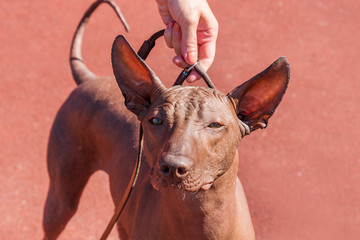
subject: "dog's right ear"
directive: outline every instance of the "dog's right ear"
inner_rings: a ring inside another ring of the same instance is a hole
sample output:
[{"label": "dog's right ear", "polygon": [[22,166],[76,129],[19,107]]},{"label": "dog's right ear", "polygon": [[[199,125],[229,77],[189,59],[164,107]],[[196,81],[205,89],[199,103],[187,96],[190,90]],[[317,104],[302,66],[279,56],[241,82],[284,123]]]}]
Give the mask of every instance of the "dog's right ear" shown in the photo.
[{"label": "dog's right ear", "polygon": [[125,105],[129,110],[138,116],[150,106],[153,94],[164,87],[162,83],[154,73],[139,56],[138,56],[124,37],[120,35],[115,40],[112,47],[111,57],[113,70],[117,82],[122,92],[125,99]]}]

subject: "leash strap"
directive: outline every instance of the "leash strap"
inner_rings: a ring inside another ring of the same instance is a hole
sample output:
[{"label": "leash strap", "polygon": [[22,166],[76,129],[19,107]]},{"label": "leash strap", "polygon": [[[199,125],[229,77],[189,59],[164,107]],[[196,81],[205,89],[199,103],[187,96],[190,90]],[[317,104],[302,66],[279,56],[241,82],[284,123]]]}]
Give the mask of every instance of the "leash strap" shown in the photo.
[{"label": "leash strap", "polygon": [[[195,64],[184,69],[180,74],[173,85],[181,85],[190,74],[193,69],[197,71],[197,72],[203,79],[209,88],[211,88],[215,89],[215,85],[214,85],[204,69],[202,68],[198,62],[195,63]],[[155,45],[156,40],[160,37],[164,35],[164,29],[159,31],[154,34],[147,40],[146,39],[137,53],[143,60],[146,60],[150,52],[153,48]]]},{"label": "leash strap", "polygon": [[138,157],[130,180],[121,200],[121,201],[116,208],[114,213],[107,227],[101,237],[100,240],[106,240],[112,229],[119,218],[127,202],[136,183],[136,181],[138,177],[140,168],[142,155],[143,139],[143,130],[141,125],[140,123],[139,142]]},{"label": "leash strap", "polygon": [[166,31],[163,29],[153,34],[149,39],[144,41],[144,42],[137,53],[143,60],[146,60],[150,52],[153,48],[155,45],[156,40],[160,37],[164,35],[164,31]]},{"label": "leash strap", "polygon": [[[119,204],[118,204],[112,217],[100,239],[101,240],[106,240],[109,235],[115,224],[119,218],[125,206],[136,183],[139,174],[141,163],[143,143],[143,130],[140,122],[139,142],[138,155],[133,172],[128,185]],[[193,65],[184,69],[180,74],[173,85],[181,85],[190,74],[192,70],[196,70],[201,77],[202,77],[209,88],[216,88],[212,82],[204,69],[203,70],[198,62]],[[155,45],[156,40],[160,37],[164,35],[164,30],[160,30],[154,34],[147,40],[143,43],[137,54],[144,60],[147,58],[150,52]]]}]

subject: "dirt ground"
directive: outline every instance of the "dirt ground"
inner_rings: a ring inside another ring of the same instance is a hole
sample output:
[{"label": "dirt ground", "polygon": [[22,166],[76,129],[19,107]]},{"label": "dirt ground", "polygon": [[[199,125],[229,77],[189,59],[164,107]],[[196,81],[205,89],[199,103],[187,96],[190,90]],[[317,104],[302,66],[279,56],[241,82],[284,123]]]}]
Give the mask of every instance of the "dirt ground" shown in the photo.
[{"label": "dirt ground", "polygon": [[[360,233],[360,139],[359,112],[360,68],[357,64],[360,58],[360,2],[347,0],[319,1],[308,0],[266,1],[231,0],[223,1],[208,0],[220,24],[216,59],[209,73],[218,88],[226,93],[264,69],[280,56],[286,56],[291,64],[291,77],[288,91],[266,130],[258,131],[245,138],[240,146],[239,176],[245,188],[257,238],[269,240],[359,239]],[[22,1],[0,1],[0,217],[0,239],[41,239],[43,233],[41,224],[43,208],[49,182],[46,167],[46,149],[49,131],[56,112],[75,86],[71,76],[68,60],[71,38],[80,18],[92,0],[60,0],[44,1],[40,0]],[[104,229],[113,211],[106,174],[99,172],[92,177],[81,199],[78,211],[59,239],[98,239]],[[84,58],[90,68],[99,75],[111,75],[110,48],[115,36],[125,33],[109,6],[102,6],[91,19],[85,36],[84,49]],[[125,35],[136,50],[154,32],[163,27],[154,1],[138,0],[116,0],[131,27],[131,32]],[[170,61],[174,53],[160,40],[147,62],[168,86],[173,82],[179,71]],[[116,239],[117,234],[114,230],[109,239]]]}]

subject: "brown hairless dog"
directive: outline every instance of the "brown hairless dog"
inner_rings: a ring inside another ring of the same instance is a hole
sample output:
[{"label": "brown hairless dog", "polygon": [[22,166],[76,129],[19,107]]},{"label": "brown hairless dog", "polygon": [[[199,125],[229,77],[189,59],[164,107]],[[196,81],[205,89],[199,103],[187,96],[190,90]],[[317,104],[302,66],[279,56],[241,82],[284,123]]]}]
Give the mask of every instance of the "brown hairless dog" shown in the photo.
[{"label": "brown hairless dog", "polygon": [[50,177],[50,185],[44,213],[44,225],[45,239],[56,239],[77,209],[80,196],[89,178],[95,171],[102,170],[109,175],[111,192],[114,204],[118,204],[127,185],[137,156],[138,143],[139,119],[144,130],[143,160],[137,184],[118,222],[118,229],[122,240],[133,239],[165,240],[232,239],[254,239],[254,233],[246,200],[242,186],[237,176],[238,166],[238,158],[237,149],[241,139],[246,135],[259,128],[265,128],[269,119],[285,93],[289,78],[289,65],[286,58],[280,58],[264,71],[236,88],[226,95],[216,90],[202,87],[187,87],[179,86],[166,88],[145,63],[133,50],[122,36],[117,37],[112,47],[112,61],[115,78],[100,78],[91,73],[82,62],[80,51],[82,35],[86,21],[82,21],[75,35],[71,53],[71,64],[74,77],[79,86],[74,90],[58,112],[51,131],[48,148],[48,169]]}]

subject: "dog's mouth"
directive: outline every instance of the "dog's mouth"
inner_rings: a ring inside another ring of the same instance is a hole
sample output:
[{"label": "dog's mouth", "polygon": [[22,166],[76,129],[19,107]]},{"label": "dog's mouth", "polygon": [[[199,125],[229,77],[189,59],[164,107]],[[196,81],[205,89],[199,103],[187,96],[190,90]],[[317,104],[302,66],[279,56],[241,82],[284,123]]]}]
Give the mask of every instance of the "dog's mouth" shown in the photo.
[{"label": "dog's mouth", "polygon": [[213,178],[209,176],[208,177],[204,177],[199,174],[190,174],[186,178],[182,180],[174,178],[166,178],[162,177],[160,173],[157,171],[153,171],[151,178],[151,183],[154,189],[158,190],[168,190],[172,191],[177,190],[189,192],[196,193],[200,191],[205,191],[209,190],[212,186],[214,182]]},{"label": "dog's mouth", "polygon": [[203,185],[202,184],[201,190],[205,191],[210,189],[212,186],[214,181],[210,181],[212,182],[206,183]]}]

